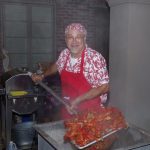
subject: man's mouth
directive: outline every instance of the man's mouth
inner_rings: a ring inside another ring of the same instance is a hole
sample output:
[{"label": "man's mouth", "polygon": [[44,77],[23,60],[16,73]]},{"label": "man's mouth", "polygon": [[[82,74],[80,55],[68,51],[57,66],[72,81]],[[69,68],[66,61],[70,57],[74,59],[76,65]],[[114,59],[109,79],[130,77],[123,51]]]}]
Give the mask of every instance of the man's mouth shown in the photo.
[{"label": "man's mouth", "polygon": [[76,44],[77,45],[71,45],[72,48],[78,48],[80,46]]}]

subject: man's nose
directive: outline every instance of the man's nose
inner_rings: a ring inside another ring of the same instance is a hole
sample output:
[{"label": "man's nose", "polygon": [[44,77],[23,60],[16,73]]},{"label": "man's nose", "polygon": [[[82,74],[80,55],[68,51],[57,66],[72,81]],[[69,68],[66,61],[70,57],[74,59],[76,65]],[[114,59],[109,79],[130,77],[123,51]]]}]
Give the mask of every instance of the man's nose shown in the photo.
[{"label": "man's nose", "polygon": [[73,42],[76,42],[77,40],[77,38],[73,38]]}]

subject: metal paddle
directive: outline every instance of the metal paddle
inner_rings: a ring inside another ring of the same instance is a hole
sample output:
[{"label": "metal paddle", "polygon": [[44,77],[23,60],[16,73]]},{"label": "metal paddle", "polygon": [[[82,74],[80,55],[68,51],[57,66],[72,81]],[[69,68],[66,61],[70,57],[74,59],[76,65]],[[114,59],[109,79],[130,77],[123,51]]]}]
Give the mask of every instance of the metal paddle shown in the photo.
[{"label": "metal paddle", "polygon": [[[69,104],[61,98],[49,87],[44,83],[42,81],[38,81],[37,84],[38,84],[42,87],[53,96],[60,102],[67,107],[70,108],[71,112],[74,114],[77,114],[77,111],[72,109],[71,109]],[[29,72],[27,74],[31,77],[33,73]]]}]

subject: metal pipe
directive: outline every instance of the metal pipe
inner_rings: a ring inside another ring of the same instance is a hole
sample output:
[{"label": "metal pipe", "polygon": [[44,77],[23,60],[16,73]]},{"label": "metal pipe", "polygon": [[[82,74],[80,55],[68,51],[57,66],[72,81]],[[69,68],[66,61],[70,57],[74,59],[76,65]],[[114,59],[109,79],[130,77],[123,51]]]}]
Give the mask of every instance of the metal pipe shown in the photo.
[{"label": "metal pipe", "polygon": [[[57,100],[70,109],[73,114],[77,114],[77,111],[70,108],[70,105],[61,98],[49,87],[44,83],[42,81],[38,81],[37,84],[38,84],[42,87],[48,92],[56,98]],[[31,72],[30,72],[27,73],[31,78],[32,74]]]}]

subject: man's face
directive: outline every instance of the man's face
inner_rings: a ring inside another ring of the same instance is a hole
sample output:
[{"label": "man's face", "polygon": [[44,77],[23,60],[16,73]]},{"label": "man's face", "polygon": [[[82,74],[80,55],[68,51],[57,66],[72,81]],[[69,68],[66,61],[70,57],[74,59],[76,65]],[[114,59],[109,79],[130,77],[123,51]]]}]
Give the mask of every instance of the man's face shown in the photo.
[{"label": "man's face", "polygon": [[86,44],[85,39],[86,39],[84,34],[81,32],[74,30],[69,30],[68,33],[67,33],[65,38],[67,46],[69,49],[73,57],[79,57],[81,54],[83,49],[84,51]]}]

